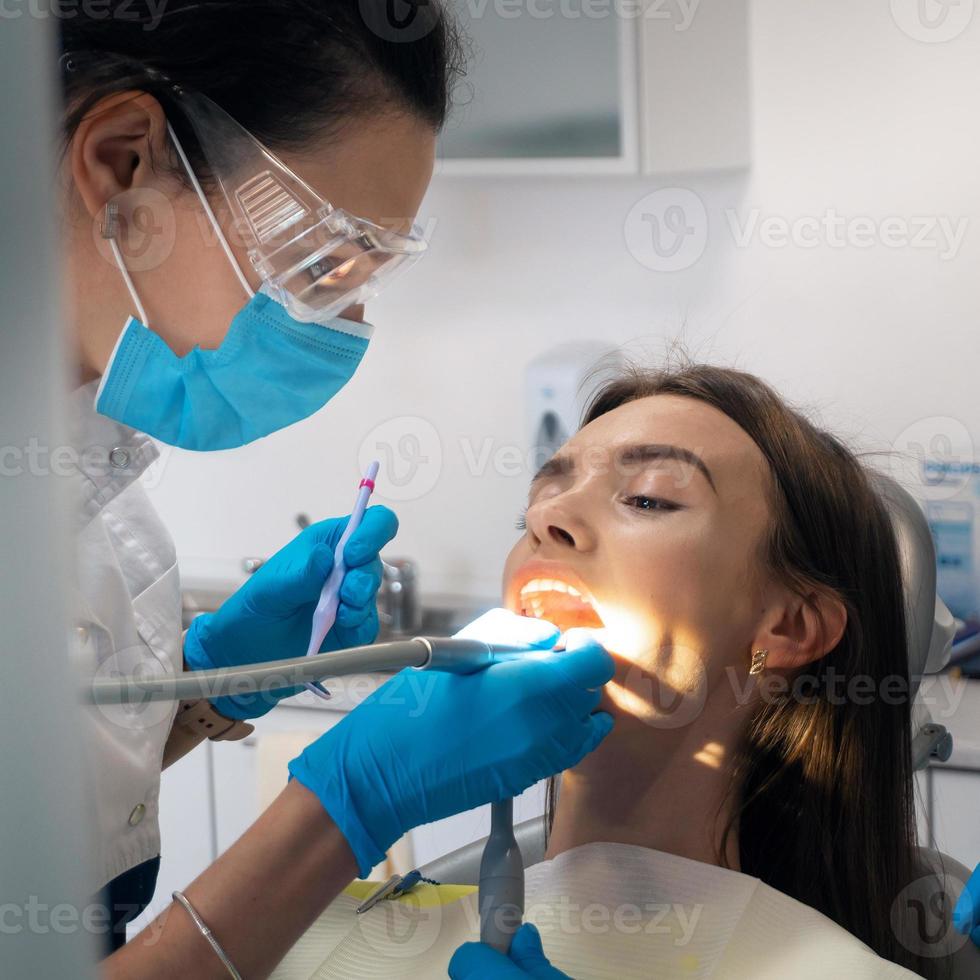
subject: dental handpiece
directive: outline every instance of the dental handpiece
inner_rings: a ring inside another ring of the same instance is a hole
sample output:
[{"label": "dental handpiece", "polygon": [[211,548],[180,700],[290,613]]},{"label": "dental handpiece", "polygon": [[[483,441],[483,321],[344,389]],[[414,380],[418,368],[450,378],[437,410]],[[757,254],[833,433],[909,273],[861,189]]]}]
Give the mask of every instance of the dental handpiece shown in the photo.
[{"label": "dental handpiece", "polygon": [[480,941],[506,955],[509,951],[514,934],[520,928],[524,910],[524,873],[523,858],[514,834],[513,813],[513,799],[491,804],[491,830],[485,845],[481,861],[478,896],[480,915]]},{"label": "dental handpiece", "polygon": [[[357,496],[348,522],[335,548],[332,568],[322,588],[320,597],[312,618],[311,635],[307,656],[314,656],[320,654],[320,648],[327,634],[334,625],[339,604],[340,590],[347,570],[344,560],[344,547],[361,522],[378,475],[380,465],[378,461],[372,461],[359,485]],[[330,695],[319,683],[310,681],[303,686],[321,699],[329,699]]]},{"label": "dental handpiece", "polygon": [[157,662],[143,661],[141,673],[119,677],[101,676],[90,682],[81,690],[81,699],[88,704],[144,703],[150,701],[191,700],[239,695],[296,686],[324,678],[412,668],[463,674],[474,673],[498,662],[527,656],[529,652],[525,645],[489,643],[474,639],[416,637],[409,639],[344,649],[315,657],[302,657],[174,674],[150,673],[152,662],[160,672],[165,669]]}]

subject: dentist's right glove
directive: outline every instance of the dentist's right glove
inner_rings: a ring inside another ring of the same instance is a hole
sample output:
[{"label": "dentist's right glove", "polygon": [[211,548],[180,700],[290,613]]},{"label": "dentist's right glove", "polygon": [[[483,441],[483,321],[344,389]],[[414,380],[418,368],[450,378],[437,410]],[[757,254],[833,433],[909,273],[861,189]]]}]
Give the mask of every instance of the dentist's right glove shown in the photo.
[{"label": "dentist's right glove", "polygon": [[351,846],[362,878],[383,859],[387,850],[411,828],[489,803],[513,798],[535,783],[571,767],[593,750],[613,727],[610,714],[598,711],[600,688],[614,676],[613,658],[596,642],[581,636],[564,652],[539,651],[466,675],[408,669],[397,674],[289,764],[290,774],[316,795]]},{"label": "dentist's right glove", "polygon": [[531,977],[540,980],[571,980],[568,976],[550,964],[544,953],[539,932],[533,924],[526,923],[514,934],[509,954],[505,955],[482,943],[474,942],[467,943],[458,948],[449,963],[448,972],[451,980],[526,980]]}]

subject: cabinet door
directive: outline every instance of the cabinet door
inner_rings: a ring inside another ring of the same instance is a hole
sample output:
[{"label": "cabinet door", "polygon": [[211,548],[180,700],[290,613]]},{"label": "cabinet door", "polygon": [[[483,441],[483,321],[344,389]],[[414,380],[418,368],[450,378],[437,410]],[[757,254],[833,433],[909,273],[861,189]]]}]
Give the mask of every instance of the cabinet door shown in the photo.
[{"label": "cabinet door", "polygon": [[458,87],[454,108],[440,139],[441,173],[634,172],[637,166],[635,44],[635,21],[617,15],[615,3],[590,0],[486,0],[454,0],[455,13],[470,42],[465,79]]}]

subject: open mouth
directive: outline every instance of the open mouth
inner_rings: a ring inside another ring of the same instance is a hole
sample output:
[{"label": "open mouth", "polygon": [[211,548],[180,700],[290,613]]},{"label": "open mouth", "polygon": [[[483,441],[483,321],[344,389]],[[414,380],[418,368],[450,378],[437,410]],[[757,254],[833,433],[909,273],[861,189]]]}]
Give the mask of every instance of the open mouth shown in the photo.
[{"label": "open mouth", "polygon": [[563,633],[569,629],[581,627],[599,629],[603,628],[603,622],[593,604],[591,597],[576,587],[561,579],[547,578],[532,578],[521,587],[518,598],[521,615],[545,620],[554,624]]}]

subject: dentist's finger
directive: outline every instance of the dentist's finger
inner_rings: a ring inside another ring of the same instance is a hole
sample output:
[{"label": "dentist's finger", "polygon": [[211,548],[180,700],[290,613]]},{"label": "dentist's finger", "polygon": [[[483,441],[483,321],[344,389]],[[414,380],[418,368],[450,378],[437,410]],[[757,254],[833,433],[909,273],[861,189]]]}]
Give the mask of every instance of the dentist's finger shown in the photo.
[{"label": "dentist's finger", "polygon": [[589,634],[588,630],[573,629],[567,632],[565,651],[553,653],[554,662],[576,686],[595,691],[611,680],[615,672],[615,662],[610,653]]},{"label": "dentist's finger", "polygon": [[390,509],[382,505],[368,507],[359,526],[353,533],[344,548],[344,563],[348,569],[357,568],[374,560],[382,549],[395,537],[398,529],[398,518]]}]

